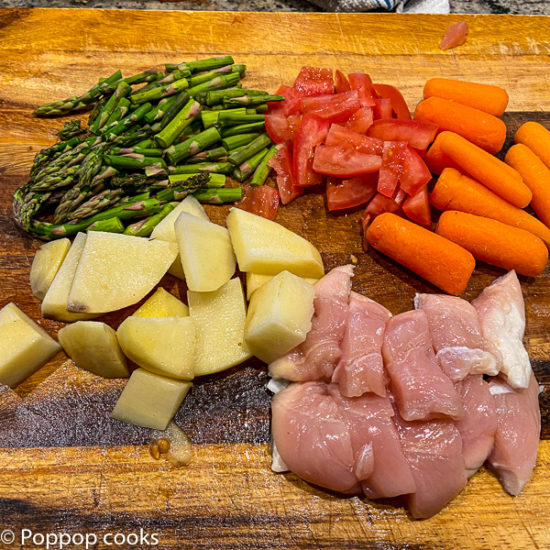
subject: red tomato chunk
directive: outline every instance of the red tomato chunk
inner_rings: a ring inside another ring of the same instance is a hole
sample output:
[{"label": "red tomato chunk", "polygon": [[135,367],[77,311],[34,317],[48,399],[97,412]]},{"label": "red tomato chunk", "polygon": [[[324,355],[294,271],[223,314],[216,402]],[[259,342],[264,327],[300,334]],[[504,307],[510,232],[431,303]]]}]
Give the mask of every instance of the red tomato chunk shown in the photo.
[{"label": "red tomato chunk", "polygon": [[320,174],[343,177],[360,175],[378,171],[382,165],[382,158],[379,156],[362,152],[352,147],[340,146],[331,146],[321,145],[316,148],[313,164],[313,169]]}]

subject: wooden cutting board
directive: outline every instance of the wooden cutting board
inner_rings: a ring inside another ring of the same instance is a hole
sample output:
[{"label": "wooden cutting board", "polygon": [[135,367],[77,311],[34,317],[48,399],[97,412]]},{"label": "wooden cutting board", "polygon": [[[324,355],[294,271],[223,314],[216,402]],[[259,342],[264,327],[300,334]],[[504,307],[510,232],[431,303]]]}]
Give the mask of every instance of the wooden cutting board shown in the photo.
[{"label": "wooden cutting board", "polygon": [[[175,469],[166,462],[152,459],[146,447],[151,434],[107,419],[123,383],[98,379],[73,367],[62,353],[13,392],[0,391],[0,530],[13,529],[18,544],[22,527],[38,533],[95,533],[99,540],[96,548],[110,547],[100,539],[108,533],[157,535],[160,548],[240,548],[505,549],[550,548],[550,397],[550,270],[536,279],[522,279],[528,319],[525,341],[539,381],[547,388],[541,396],[543,435],[535,476],[517,499],[506,495],[492,474],[481,470],[458,497],[435,518],[413,522],[402,508],[358,498],[343,498],[301,482],[295,475],[274,475],[269,469],[269,395],[263,387],[268,377],[259,361],[197,382],[176,419],[197,444],[195,460],[187,469]],[[226,54],[247,65],[247,84],[273,91],[282,83],[290,84],[303,64],[369,72],[376,81],[398,85],[412,107],[419,101],[425,79],[438,75],[495,83],[508,89],[511,99],[506,121],[511,135],[524,120],[538,120],[550,126],[550,18],[502,16],[346,15],[324,14],[147,12],[88,10],[31,10],[3,9],[0,16],[0,307],[12,300],[33,318],[39,320],[39,303],[31,295],[28,283],[30,264],[39,242],[21,233],[11,220],[11,194],[25,180],[35,152],[52,142],[63,121],[32,119],[31,112],[37,105],[82,91],[120,67],[126,75],[162,63]],[[338,217],[327,214],[322,196],[307,195],[279,211],[278,221],[313,241],[321,250],[328,269],[358,258],[354,287],[397,313],[411,308],[414,292],[436,290],[383,256],[362,252],[359,213]],[[449,23],[464,19],[471,29],[465,46],[442,53],[437,45]],[[471,300],[502,271],[480,264],[464,296]],[[228,207],[208,207],[208,214],[222,224]],[[185,291],[167,276],[161,284],[176,293]],[[45,328],[54,334],[62,323],[40,320]],[[131,309],[107,319],[114,327]]]}]

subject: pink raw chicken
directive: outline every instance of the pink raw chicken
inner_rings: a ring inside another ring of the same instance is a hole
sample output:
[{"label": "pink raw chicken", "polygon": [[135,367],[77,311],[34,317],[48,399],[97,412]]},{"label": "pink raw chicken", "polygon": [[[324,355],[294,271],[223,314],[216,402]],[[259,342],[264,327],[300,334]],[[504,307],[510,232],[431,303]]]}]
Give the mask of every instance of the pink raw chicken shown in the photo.
[{"label": "pink raw chicken", "polygon": [[514,496],[519,494],[529,479],[535,466],[540,435],[541,421],[538,396],[539,392],[539,385],[531,372],[529,387],[524,389],[515,390],[500,378],[489,379],[489,388],[495,402],[497,421],[497,428],[494,447],[488,459],[489,466],[496,472],[502,485],[507,492]]},{"label": "pink raw chicken", "polygon": [[494,444],[497,421],[494,400],[490,392],[488,383],[483,380],[483,375],[471,375],[454,385],[462,399],[465,412],[464,416],[456,422],[456,426],[462,438],[464,462],[467,476],[471,477],[483,464],[489,455]]},{"label": "pink raw chicken", "polygon": [[381,351],[386,321],[391,317],[391,313],[385,308],[376,302],[352,291],[350,298],[346,328],[341,346],[343,354],[332,376],[332,382],[339,384],[342,395],[349,397],[355,397],[360,396],[367,392],[372,392],[382,397],[386,395],[386,382]]},{"label": "pink raw chicken", "polygon": [[329,489],[350,494],[359,494],[362,486],[368,496],[374,497],[393,496],[414,491],[415,487],[411,472],[401,450],[398,438],[392,422],[393,410],[388,399],[369,394],[360,398],[351,399],[341,396],[337,385],[318,382],[295,383],[274,396],[272,403],[272,429],[274,442],[282,459],[291,470],[305,480]]},{"label": "pink raw chicken", "polygon": [[404,312],[391,318],[386,325],[383,347],[384,362],[390,378],[390,387],[401,416],[407,421],[424,420],[447,417],[458,419],[463,415],[462,403],[449,378],[443,373],[436,360],[432,345],[426,314],[421,310]]},{"label": "pink raw chicken", "polygon": [[444,506],[460,493],[467,481],[462,453],[462,442],[459,432],[451,420],[437,420],[425,422],[406,422],[397,413],[394,418],[404,454],[410,466],[416,485],[416,492],[408,497],[408,507],[414,518],[428,518],[439,512]]},{"label": "pink raw chicken", "polygon": [[468,302],[460,298],[452,296],[432,294],[417,294],[414,301],[416,309],[421,309],[426,313],[436,357],[443,371],[454,382],[464,379],[469,374],[481,374],[496,375],[498,371],[495,358],[487,349],[488,345],[482,335],[478,315],[474,307]]},{"label": "pink raw chicken", "polygon": [[269,365],[269,374],[275,378],[282,378],[294,381],[330,380],[334,369],[342,354],[340,345],[344,336],[351,288],[351,278],[353,274],[353,266],[347,265],[335,268],[316,283],[315,288],[314,308],[315,312],[312,321],[312,327],[304,342],[279,359]]},{"label": "pink raw chicken", "polygon": [[492,351],[496,358],[499,369],[506,375],[509,385],[515,388],[528,388],[531,374],[531,367],[528,354],[523,345],[522,340],[525,328],[525,309],[521,286],[514,271],[511,271],[505,275],[497,279],[489,286],[472,302],[479,315],[483,335],[492,347]]}]

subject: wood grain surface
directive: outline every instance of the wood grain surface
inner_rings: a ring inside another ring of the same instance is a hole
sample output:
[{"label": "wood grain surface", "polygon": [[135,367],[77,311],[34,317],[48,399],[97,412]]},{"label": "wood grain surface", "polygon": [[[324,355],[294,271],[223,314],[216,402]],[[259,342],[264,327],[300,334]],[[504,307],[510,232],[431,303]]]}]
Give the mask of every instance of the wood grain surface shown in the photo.
[{"label": "wood grain surface", "polygon": [[[0,548],[14,547],[2,544],[2,529],[15,530],[17,547],[36,548],[34,544],[20,545],[20,528],[42,533],[96,533],[98,549],[110,547],[100,538],[107,533],[158,534],[159,548],[248,548],[505,549],[550,548],[550,478],[550,441],[541,442],[537,470],[520,497],[508,497],[491,473],[480,471],[456,500],[435,518],[415,522],[395,503],[374,503],[358,498],[344,498],[312,487],[292,475],[275,475],[269,471],[269,395],[264,387],[267,377],[263,364],[254,360],[239,368],[197,381],[176,419],[196,444],[194,462],[184,470],[151,458],[146,447],[152,433],[111,420],[107,417],[123,386],[123,381],[105,381],[76,368],[61,354],[14,390],[0,387]],[[11,194],[24,182],[35,152],[53,142],[63,121],[33,119],[30,111],[39,104],[87,89],[100,77],[120,68],[127,74],[166,62],[227,54],[248,66],[246,83],[272,91],[281,83],[289,84],[304,63],[369,72],[376,81],[398,85],[412,107],[420,100],[423,82],[431,76],[449,76],[499,84],[511,93],[509,112],[505,116],[510,136],[524,120],[538,120],[550,127],[550,21],[549,17],[369,15],[107,11],[101,10],[10,10],[0,10],[0,307],[12,300],[54,335],[63,324],[40,319],[39,302],[31,295],[27,278],[34,253],[40,243],[21,233],[11,220]],[[434,288],[379,254],[362,252],[359,212],[344,216],[328,215],[321,195],[306,195],[280,211],[276,220],[314,242],[321,249],[327,270],[358,257],[354,289],[375,299],[395,313],[412,308],[414,292],[435,292]],[[550,439],[550,270],[540,277],[522,279],[528,322],[525,340],[538,380],[547,389],[541,396],[544,440]],[[447,25],[464,18],[471,28],[466,45],[445,53],[436,47]],[[472,299],[502,271],[480,263],[463,297]],[[185,296],[185,287],[169,276],[161,285]],[[228,207],[208,207],[208,214],[222,224]],[[135,307],[105,318],[114,327]]]}]

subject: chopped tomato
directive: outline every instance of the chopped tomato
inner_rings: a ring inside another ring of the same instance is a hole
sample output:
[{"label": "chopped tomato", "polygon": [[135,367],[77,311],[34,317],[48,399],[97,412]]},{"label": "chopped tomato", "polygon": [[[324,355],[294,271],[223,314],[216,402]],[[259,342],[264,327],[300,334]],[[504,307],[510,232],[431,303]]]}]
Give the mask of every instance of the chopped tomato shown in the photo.
[{"label": "chopped tomato", "polygon": [[371,154],[382,155],[384,142],[382,140],[358,133],[346,127],[336,124],[332,124],[326,138],[325,144],[329,146],[335,146],[342,145],[353,146],[362,152]]},{"label": "chopped tomato", "polygon": [[407,141],[411,147],[418,149],[426,149],[430,143],[434,140],[438,127],[434,124],[422,122],[414,120],[399,120],[393,119],[391,120],[375,120],[373,124],[368,131],[368,135],[380,138],[380,139],[394,141]]},{"label": "chopped tomato", "polygon": [[393,112],[396,115],[397,119],[406,120],[410,120],[411,118],[410,112],[403,96],[399,90],[393,86],[384,84],[374,84],[373,87],[379,97],[390,99]]},{"label": "chopped tomato", "polygon": [[350,85],[346,77],[340,70],[335,70],[335,90],[337,93],[344,92],[351,90]]},{"label": "chopped tomato", "polygon": [[303,66],[295,81],[294,86],[295,89],[301,97],[308,96],[315,96],[335,93],[332,73],[332,69],[328,68],[319,68],[308,66]]},{"label": "chopped tomato", "polygon": [[397,212],[400,208],[402,203],[405,198],[405,193],[399,190],[394,198],[390,198],[378,193],[373,198],[366,207],[363,217],[369,216],[375,217],[386,212]]},{"label": "chopped tomato", "polygon": [[279,203],[279,194],[277,190],[267,185],[255,186],[247,185],[243,185],[243,198],[238,202],[234,206],[271,220],[275,219]]},{"label": "chopped tomato", "polygon": [[269,112],[286,116],[297,112],[300,107],[300,96],[296,90],[292,87],[282,85],[276,92],[277,95],[281,95],[285,97],[285,101],[275,102],[267,102]]},{"label": "chopped tomato", "polygon": [[301,109],[306,114],[315,114],[321,118],[330,120],[334,122],[344,122],[348,120],[353,113],[359,109],[361,105],[359,99],[358,93],[355,89],[351,91],[334,94],[303,98],[301,101]]},{"label": "chopped tomato", "polygon": [[375,101],[376,96],[370,76],[364,73],[352,73],[348,75],[350,87],[353,90],[358,90],[362,107],[375,107]]},{"label": "chopped tomato", "polygon": [[406,216],[413,221],[419,224],[427,226],[431,226],[431,213],[429,201],[428,188],[427,183],[415,194],[406,199],[403,204],[403,211]]},{"label": "chopped tomato", "polygon": [[268,165],[274,169],[277,175],[276,180],[281,202],[284,206],[303,193],[303,188],[300,188],[294,185],[294,180],[292,172],[292,156],[289,147],[285,144],[279,148],[278,152],[268,161]]},{"label": "chopped tomato", "polygon": [[374,112],[375,119],[392,119],[392,107],[391,100],[387,98],[382,98],[380,99],[375,99],[375,103]]},{"label": "chopped tomato", "polygon": [[431,174],[426,164],[418,152],[409,146],[408,145],[404,160],[402,171],[400,178],[400,188],[406,193],[410,195],[414,195],[431,180]]},{"label": "chopped tomato", "polygon": [[368,107],[362,107],[354,113],[353,113],[346,123],[346,127],[347,127],[351,130],[361,134],[365,134],[373,122],[373,112],[372,108]]},{"label": "chopped tomato", "polygon": [[284,143],[293,140],[301,124],[302,115],[290,115],[287,117],[283,115],[275,113],[269,113],[265,115],[265,129],[271,139],[276,143]]},{"label": "chopped tomato", "polygon": [[460,45],[465,44],[468,32],[468,24],[464,21],[460,21],[449,26],[440,42],[439,46],[441,50],[451,49]]},{"label": "chopped tomato", "polygon": [[353,176],[375,172],[379,170],[382,164],[382,159],[380,156],[366,153],[360,151],[355,148],[347,146],[331,146],[321,145],[316,148],[313,164],[313,169],[317,172],[322,174],[340,177],[346,177]]},{"label": "chopped tomato", "polygon": [[327,135],[330,123],[314,115],[305,115],[300,128],[297,133],[293,143],[293,173],[295,185],[302,187],[316,185],[322,182],[322,176],[312,170],[313,160],[315,147],[323,143]]},{"label": "chopped tomato", "polygon": [[403,164],[407,149],[407,143],[396,141],[385,141],[384,144],[382,159],[382,165],[380,169],[377,188],[378,192],[387,197],[392,197],[395,195],[403,168]]},{"label": "chopped tomato", "polygon": [[369,174],[345,179],[328,178],[326,191],[328,209],[331,211],[353,208],[366,203],[376,194],[377,178],[376,174]]}]

